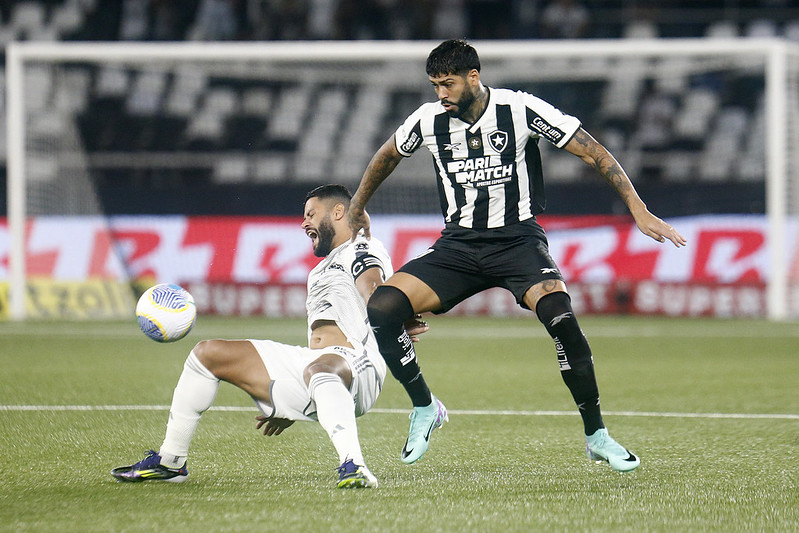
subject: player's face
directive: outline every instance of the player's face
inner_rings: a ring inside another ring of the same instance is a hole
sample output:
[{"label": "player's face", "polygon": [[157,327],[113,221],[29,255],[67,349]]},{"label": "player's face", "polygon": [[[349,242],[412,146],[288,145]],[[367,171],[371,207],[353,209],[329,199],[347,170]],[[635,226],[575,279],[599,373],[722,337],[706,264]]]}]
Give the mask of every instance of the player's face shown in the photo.
[{"label": "player's face", "polygon": [[333,248],[333,240],[335,236],[335,232],[329,212],[320,223],[317,229],[318,235],[314,247],[314,255],[318,257],[325,257],[330,253]]},{"label": "player's face", "polygon": [[468,77],[461,76],[453,74],[449,74],[444,76],[430,76],[429,79],[434,89],[439,100],[449,115],[455,118],[461,117],[467,111],[474,102],[476,98],[474,91],[468,82]]},{"label": "player's face", "polygon": [[329,210],[325,204],[317,198],[312,198],[306,203],[302,228],[311,239],[314,255],[318,257],[324,257],[328,255],[333,247],[333,241],[335,237],[335,232]]}]

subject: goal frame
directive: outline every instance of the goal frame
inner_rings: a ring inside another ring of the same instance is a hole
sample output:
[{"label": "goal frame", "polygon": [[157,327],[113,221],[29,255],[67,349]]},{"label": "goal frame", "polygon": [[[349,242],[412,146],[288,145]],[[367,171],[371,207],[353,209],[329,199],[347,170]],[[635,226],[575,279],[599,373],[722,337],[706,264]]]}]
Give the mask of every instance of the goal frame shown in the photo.
[{"label": "goal frame", "polygon": [[[332,62],[360,60],[403,59],[423,60],[438,41],[317,41],[313,42],[143,43],[13,42],[6,45],[7,121],[7,222],[11,240],[9,268],[9,317],[13,320],[24,320],[27,282],[24,243],[26,215],[25,183],[26,179],[25,145],[26,135],[24,67],[27,61],[110,61],[136,63],[163,60],[224,61],[268,59],[272,61],[292,62],[310,58]],[[774,321],[789,318],[788,291],[789,287],[787,257],[781,246],[786,237],[788,161],[787,120],[789,60],[799,58],[799,44],[776,38],[740,38],[736,39],[644,39],[569,41],[483,41],[475,43],[484,59],[516,57],[528,58],[609,57],[671,57],[701,53],[707,55],[745,55],[761,58],[765,69],[766,177],[766,206],[769,257],[772,268],[767,284],[767,316]]]}]

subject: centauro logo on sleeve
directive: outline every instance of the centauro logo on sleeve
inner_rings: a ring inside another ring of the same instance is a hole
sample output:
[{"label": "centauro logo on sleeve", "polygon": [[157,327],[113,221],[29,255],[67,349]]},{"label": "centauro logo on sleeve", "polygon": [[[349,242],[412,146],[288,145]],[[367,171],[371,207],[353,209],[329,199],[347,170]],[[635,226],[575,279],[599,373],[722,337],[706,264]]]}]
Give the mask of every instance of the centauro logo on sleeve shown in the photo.
[{"label": "centauro logo on sleeve", "polygon": [[411,132],[401,146],[402,151],[409,153],[412,152],[418,148],[421,142],[421,136],[415,132]]},{"label": "centauro logo on sleeve", "polygon": [[548,123],[544,119],[537,115],[533,114],[534,116],[530,123],[530,128],[543,136],[553,143],[557,144],[564,136],[564,132]]}]

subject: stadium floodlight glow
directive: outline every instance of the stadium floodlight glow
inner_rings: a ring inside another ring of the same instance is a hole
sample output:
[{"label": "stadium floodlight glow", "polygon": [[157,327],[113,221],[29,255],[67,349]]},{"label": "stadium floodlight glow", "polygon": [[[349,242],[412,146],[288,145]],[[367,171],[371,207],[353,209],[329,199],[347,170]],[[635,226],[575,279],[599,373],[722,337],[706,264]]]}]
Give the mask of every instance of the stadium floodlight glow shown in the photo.
[{"label": "stadium floodlight glow", "polygon": [[[799,261],[787,255],[785,243],[789,241],[789,221],[799,213],[799,133],[799,44],[779,39],[735,39],[600,40],[580,41],[495,41],[475,42],[486,72],[500,64],[515,81],[524,77],[552,82],[581,78],[607,81],[626,72],[605,70],[601,64],[622,59],[653,61],[702,58],[718,69],[741,68],[758,71],[765,88],[763,109],[767,216],[770,272],[767,291],[768,316],[774,320],[799,315],[799,301],[796,274],[789,269],[790,260]],[[323,65],[333,72],[340,65],[363,63],[362,69],[347,78],[350,83],[375,83],[374,77],[392,72],[391,67],[371,73],[371,65],[414,64],[418,70],[418,83],[427,84],[421,63],[437,41],[411,41],[350,42],[327,42],[220,43],[194,42],[168,43],[146,43],[12,42],[6,46],[8,228],[11,239],[9,269],[10,317],[16,320],[24,320],[27,279],[25,248],[25,223],[29,214],[29,196],[35,180],[31,178],[30,152],[41,148],[40,143],[32,143],[28,111],[32,85],[25,79],[30,68],[44,65],[51,67],[78,63],[98,66],[109,65],[143,68],[211,64],[224,65],[230,75],[237,75],[234,66],[245,65],[238,73],[246,76],[246,66],[262,62],[283,65]],[[524,66],[531,62],[560,60],[565,68],[526,70],[522,68],[513,70],[514,63]],[[402,69],[388,81],[396,83],[412,83]],[[70,148],[77,154],[70,159],[81,159],[78,138]],[[310,71],[297,68],[295,74],[301,76]],[[340,70],[332,75],[346,75]]]}]

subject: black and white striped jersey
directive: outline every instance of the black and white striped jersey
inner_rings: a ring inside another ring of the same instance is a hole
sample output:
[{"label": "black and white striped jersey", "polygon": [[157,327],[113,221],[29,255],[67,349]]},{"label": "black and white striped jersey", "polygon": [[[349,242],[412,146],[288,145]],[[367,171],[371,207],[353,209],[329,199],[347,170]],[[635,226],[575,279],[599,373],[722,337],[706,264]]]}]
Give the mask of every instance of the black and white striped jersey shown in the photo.
[{"label": "black and white striped jersey", "polygon": [[478,230],[505,226],[529,219],[544,210],[545,201],[541,163],[538,141],[542,137],[559,148],[565,146],[581,125],[578,119],[563,113],[550,104],[529,93],[504,89],[489,88],[487,107],[481,117],[472,125],[458,118],[451,118],[439,102],[425,103],[411,114],[395,133],[396,148],[404,156],[408,157],[423,145],[433,154],[442,212],[447,223]]}]

